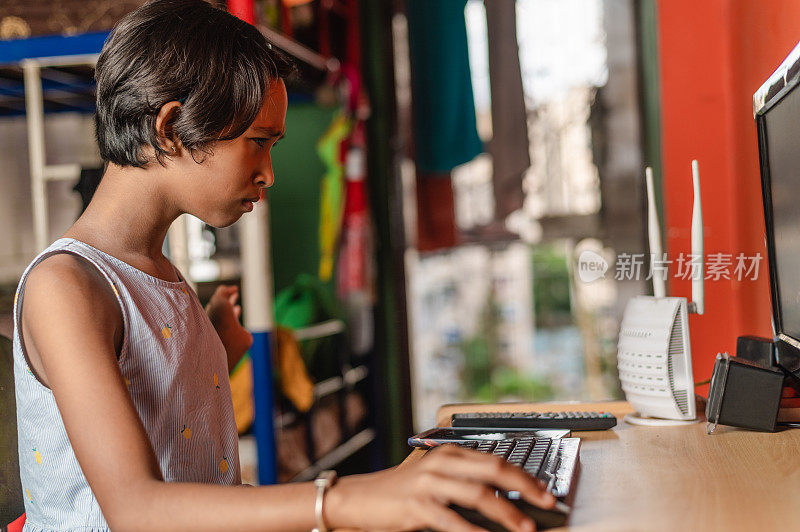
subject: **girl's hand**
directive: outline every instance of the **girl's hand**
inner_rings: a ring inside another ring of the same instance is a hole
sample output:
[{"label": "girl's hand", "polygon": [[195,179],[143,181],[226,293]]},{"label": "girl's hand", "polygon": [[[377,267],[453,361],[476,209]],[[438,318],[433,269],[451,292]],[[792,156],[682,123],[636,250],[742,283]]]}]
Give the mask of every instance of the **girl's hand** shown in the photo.
[{"label": "girl's hand", "polygon": [[215,291],[205,309],[210,320],[221,339],[227,353],[229,372],[236,365],[253,343],[253,336],[240,323],[239,319],[242,311],[241,306],[236,304],[239,296],[238,287],[230,285],[220,285]]},{"label": "girl's hand", "polygon": [[498,457],[463,449],[453,445],[445,445],[431,451],[427,456],[410,466],[366,475],[344,477],[326,495],[324,507],[325,520],[330,528],[357,528],[367,530],[394,531],[416,530],[428,527],[443,531],[466,532],[481,530],[462,518],[447,506],[454,504],[474,509],[514,532],[529,532],[535,530],[535,523],[508,501],[495,496],[496,489],[507,491],[519,491],[528,502],[543,508],[551,508],[556,499],[545,491],[541,483],[515,466]]}]

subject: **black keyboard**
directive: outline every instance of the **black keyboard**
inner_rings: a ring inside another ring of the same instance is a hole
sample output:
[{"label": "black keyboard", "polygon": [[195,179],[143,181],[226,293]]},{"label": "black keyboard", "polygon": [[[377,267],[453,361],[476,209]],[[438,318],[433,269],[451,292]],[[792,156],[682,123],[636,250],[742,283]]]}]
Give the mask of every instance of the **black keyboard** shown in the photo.
[{"label": "black keyboard", "polygon": [[[548,511],[532,505],[523,500],[518,492],[504,492],[500,493],[527,515],[536,521],[538,530],[564,526],[570,513],[570,507],[578,473],[580,438],[542,438],[525,437],[492,441],[468,441],[457,444],[484,453],[490,453],[501,457],[547,484],[547,490],[557,498],[556,506]],[[485,517],[477,511],[453,505],[453,509],[470,522],[491,532],[508,532],[505,527]]]},{"label": "black keyboard", "polygon": [[549,429],[566,429],[578,431],[606,430],[614,427],[617,423],[616,417],[611,414],[603,412],[547,412],[543,413],[527,412],[510,413],[506,412],[493,412],[489,413],[472,413],[452,414],[452,427],[520,429],[536,428]]}]

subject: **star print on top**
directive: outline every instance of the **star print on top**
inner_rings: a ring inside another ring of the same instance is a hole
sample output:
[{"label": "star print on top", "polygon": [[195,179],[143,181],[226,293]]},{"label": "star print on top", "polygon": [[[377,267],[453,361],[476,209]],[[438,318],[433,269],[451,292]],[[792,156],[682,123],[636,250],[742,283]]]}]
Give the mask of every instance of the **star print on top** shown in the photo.
[{"label": "star print on top", "polygon": [[184,281],[170,282],[151,276],[104,252],[77,240],[59,239],[36,258],[22,275],[14,309],[14,333],[13,344],[21,482],[26,490],[26,531],[63,530],[108,530],[108,525],[74,455],[52,393],[37,379],[28,366],[20,335],[25,283],[31,268],[54,253],[70,253],[85,259],[86,268],[96,268],[112,287],[123,316],[123,342],[118,362],[125,385],[149,438],[165,482],[194,482],[232,485],[241,484],[237,434],[227,370],[227,356],[223,345],[195,294]]}]

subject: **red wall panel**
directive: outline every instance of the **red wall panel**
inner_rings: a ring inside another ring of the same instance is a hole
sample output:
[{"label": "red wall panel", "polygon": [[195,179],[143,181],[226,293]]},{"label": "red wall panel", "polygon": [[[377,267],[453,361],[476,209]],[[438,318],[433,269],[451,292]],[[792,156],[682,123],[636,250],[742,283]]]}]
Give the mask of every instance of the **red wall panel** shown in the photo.
[{"label": "red wall panel", "polygon": [[[736,337],[743,334],[772,335],[770,306],[756,133],[752,110],[752,95],[800,39],[800,3],[792,0],[660,0],[658,5],[661,90],[663,178],[667,247],[671,260],[690,252],[690,228],[692,197],[690,160],[699,160],[705,234],[705,253],[743,254],[749,258],[758,253],[763,257],[757,279],[706,280],[706,314],[689,318],[695,381],[710,378],[716,352],[734,353]],[[677,278],[674,262],[670,272],[670,295],[691,297],[691,281]]]}]

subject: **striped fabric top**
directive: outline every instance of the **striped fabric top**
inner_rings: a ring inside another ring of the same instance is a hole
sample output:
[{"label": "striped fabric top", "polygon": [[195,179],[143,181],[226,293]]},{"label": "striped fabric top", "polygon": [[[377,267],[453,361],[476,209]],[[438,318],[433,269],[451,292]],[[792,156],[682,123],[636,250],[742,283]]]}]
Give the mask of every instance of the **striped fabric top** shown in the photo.
[{"label": "striped fabric top", "polygon": [[21,336],[21,311],[26,280],[30,270],[44,258],[57,253],[70,253],[83,257],[97,268],[111,285],[123,312],[124,338],[118,363],[133,402],[148,435],[166,481],[210,483],[232,485],[241,483],[236,430],[224,347],[193,290],[184,281],[168,282],[149,275],[112,256],[74,239],[63,238],[56,241],[33,261],[22,276],[14,303],[14,327],[13,348],[19,441],[20,472],[27,516],[24,531],[107,530],[108,526],[71,447],[52,392],[35,377],[28,366]]}]

